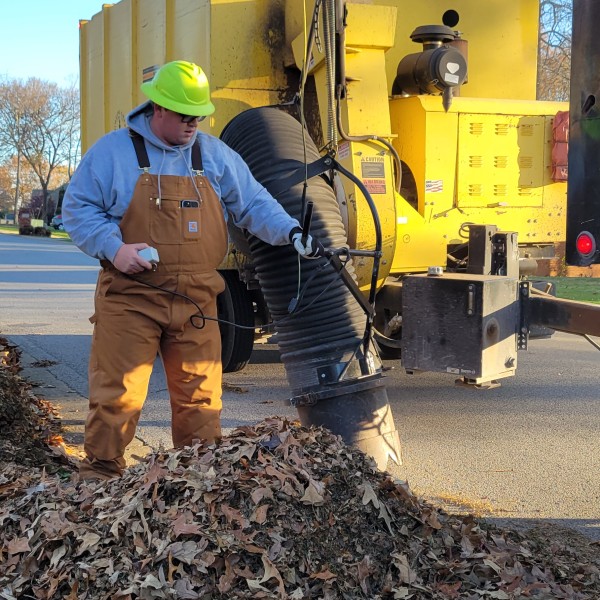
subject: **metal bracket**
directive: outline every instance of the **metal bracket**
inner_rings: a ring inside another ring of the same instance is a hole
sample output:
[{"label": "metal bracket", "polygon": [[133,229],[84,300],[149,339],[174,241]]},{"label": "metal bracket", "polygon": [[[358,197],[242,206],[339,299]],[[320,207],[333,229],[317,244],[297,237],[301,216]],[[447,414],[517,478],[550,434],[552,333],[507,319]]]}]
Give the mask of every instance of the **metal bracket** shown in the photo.
[{"label": "metal bracket", "polygon": [[369,351],[367,356],[352,357],[349,361],[326,365],[316,369],[317,373],[318,379],[320,385],[329,385],[341,383],[350,379],[359,379],[377,374],[381,372],[381,363],[376,355]]},{"label": "metal bracket", "polygon": [[291,407],[309,406],[313,406],[322,401],[341,395],[354,394],[363,391],[385,386],[385,379],[379,374],[366,377],[355,383],[350,385],[346,383],[321,391],[309,391],[291,398],[287,402]]},{"label": "metal bracket", "polygon": [[521,281],[519,284],[519,304],[520,308],[519,315],[519,328],[517,332],[517,338],[518,350],[527,350],[529,333],[530,313],[531,308],[530,303],[530,287],[531,283],[528,281]]}]

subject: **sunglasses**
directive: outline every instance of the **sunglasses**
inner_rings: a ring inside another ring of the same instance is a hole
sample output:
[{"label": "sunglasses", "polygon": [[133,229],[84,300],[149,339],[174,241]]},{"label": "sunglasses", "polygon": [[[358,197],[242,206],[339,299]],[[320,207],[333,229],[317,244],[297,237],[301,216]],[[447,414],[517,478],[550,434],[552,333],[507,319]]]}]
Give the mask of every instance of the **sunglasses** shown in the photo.
[{"label": "sunglasses", "polygon": [[186,124],[190,124],[194,122],[194,121],[201,122],[207,117],[203,116],[199,116],[187,115],[173,111],[169,111],[175,114],[177,114],[180,118],[182,123]]}]

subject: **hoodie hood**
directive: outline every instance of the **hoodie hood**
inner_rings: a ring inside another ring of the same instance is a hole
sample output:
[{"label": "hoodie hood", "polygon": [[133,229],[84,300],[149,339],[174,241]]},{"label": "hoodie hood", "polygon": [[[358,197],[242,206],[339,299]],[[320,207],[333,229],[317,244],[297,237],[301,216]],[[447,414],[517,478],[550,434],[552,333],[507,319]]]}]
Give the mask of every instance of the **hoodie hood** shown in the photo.
[{"label": "hoodie hood", "polygon": [[172,146],[162,141],[155,135],[150,126],[150,122],[153,112],[151,101],[147,101],[132,110],[126,117],[126,123],[129,128],[138,133],[153,145],[163,150],[172,151],[188,150],[192,146],[196,139],[197,134],[194,135],[188,143],[178,146]]}]

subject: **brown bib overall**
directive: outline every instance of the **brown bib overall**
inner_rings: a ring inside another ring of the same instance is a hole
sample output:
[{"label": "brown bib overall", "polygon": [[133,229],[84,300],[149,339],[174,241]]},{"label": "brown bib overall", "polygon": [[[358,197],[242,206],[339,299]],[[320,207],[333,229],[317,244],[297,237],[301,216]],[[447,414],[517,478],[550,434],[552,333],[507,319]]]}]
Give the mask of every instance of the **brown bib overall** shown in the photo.
[{"label": "brown bib overall", "polygon": [[82,477],[119,475],[125,466],[124,451],[133,438],[147,393],[150,376],[157,353],[161,356],[167,380],[172,413],[172,439],[175,447],[191,444],[194,439],[213,440],[220,437],[221,389],[221,344],[218,322],[195,319],[196,328],[190,321],[191,316],[198,313],[198,308],[187,299],[139,283],[143,281],[190,297],[207,317],[216,317],[216,297],[224,288],[223,280],[216,270],[227,250],[227,230],[220,200],[202,171],[199,143],[194,144],[192,155],[193,176],[150,175],[144,167],[149,166],[143,139],[133,133],[132,137],[142,172],[138,180],[129,206],[120,224],[124,243],[145,242],[157,249],[160,261],[156,271],[127,276],[116,269],[107,261],[102,261],[95,297],[94,329],[89,369],[89,412],[86,424],[84,449],[87,457],[79,468]]}]

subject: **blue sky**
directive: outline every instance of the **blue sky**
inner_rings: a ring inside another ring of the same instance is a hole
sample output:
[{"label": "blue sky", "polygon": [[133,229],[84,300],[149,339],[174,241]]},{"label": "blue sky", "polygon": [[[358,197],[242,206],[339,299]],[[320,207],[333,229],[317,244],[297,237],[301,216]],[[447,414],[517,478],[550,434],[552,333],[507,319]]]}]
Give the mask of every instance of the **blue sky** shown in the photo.
[{"label": "blue sky", "polygon": [[108,2],[98,0],[0,0],[0,77],[24,79],[35,77],[45,80],[55,82],[62,86],[78,81],[79,59],[79,19],[89,19],[102,10],[102,5]]}]

